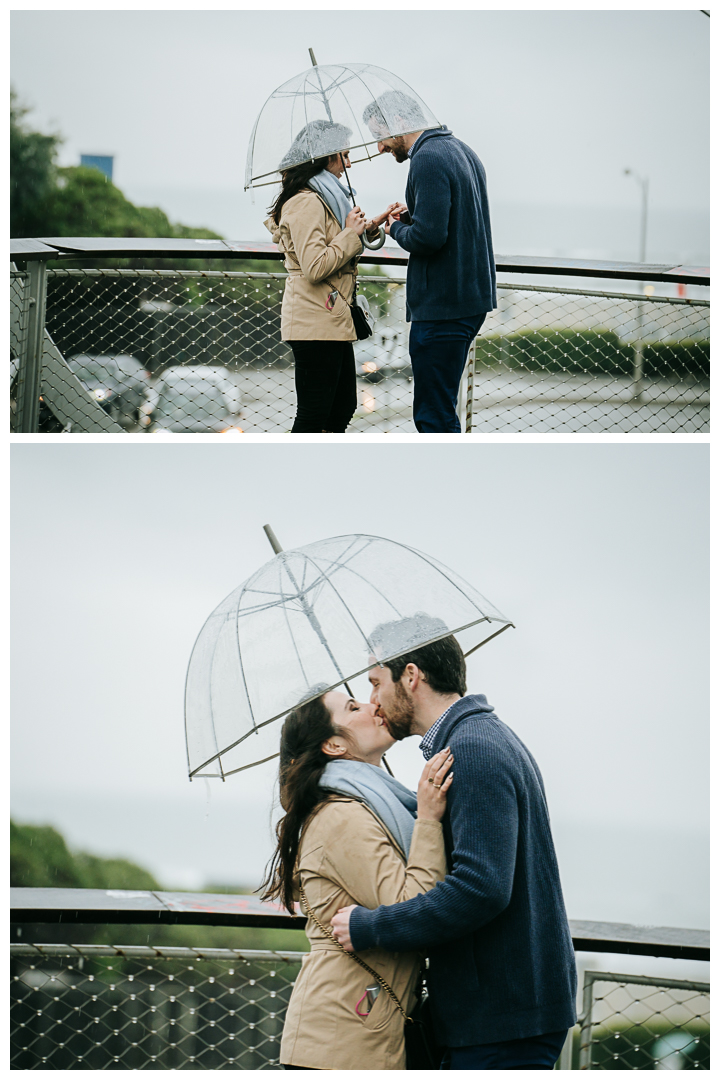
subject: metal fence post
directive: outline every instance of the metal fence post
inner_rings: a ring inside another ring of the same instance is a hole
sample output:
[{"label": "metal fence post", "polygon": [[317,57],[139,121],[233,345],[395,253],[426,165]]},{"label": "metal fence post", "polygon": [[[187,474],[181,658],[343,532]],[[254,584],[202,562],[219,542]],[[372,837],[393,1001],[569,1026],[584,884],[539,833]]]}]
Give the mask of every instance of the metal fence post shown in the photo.
[{"label": "metal fence post", "polygon": [[638,402],[642,399],[642,386],[644,359],[644,344],[643,340],[644,326],[644,304],[639,302],[637,308],[637,332],[636,341],[634,347],[634,360],[633,377],[632,400]]},{"label": "metal fence post", "polygon": [[33,433],[38,431],[39,421],[39,404],[43,347],[44,343],[47,287],[47,261],[43,259],[28,260],[28,288],[29,300],[28,325],[24,351],[18,374],[18,432]]},{"label": "metal fence post", "polygon": [[558,1070],[572,1070],[572,1063],[574,1035],[576,1027],[570,1028],[566,1039],[555,1067]]},{"label": "metal fence post", "polygon": [[583,994],[583,1012],[580,1019],[581,1029],[579,1057],[579,1070],[585,1070],[591,1068],[592,1056],[592,1015],[594,971],[585,971]]},{"label": "metal fence post", "polygon": [[465,433],[471,433],[473,424],[473,406],[474,380],[476,360],[476,338],[474,338],[471,344],[469,352],[467,372],[465,402]]}]

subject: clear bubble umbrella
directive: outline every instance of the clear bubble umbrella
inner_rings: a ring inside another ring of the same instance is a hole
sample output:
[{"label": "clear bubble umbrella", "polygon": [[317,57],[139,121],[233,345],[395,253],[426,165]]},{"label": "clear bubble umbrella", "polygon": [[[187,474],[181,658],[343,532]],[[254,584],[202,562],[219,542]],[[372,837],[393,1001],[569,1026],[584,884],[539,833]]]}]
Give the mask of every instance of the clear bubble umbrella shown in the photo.
[{"label": "clear bubble umbrella", "polygon": [[268,525],[265,530],[277,554],[219,604],[206,621],[193,648],[186,679],[185,718],[189,776],[224,778],[278,755],[281,720],[294,706],[345,684],[374,665],[454,633],[467,655],[513,624],[471,585],[433,558],[403,544],[364,534],[335,537],[283,552]]},{"label": "clear bubble umbrella", "polygon": [[441,126],[422,99],[402,80],[387,70],[367,64],[316,65],[310,49],[314,66],[289,80],[271,94],[255,122],[248,149],[245,189],[278,182],[281,171],[299,164],[346,150],[362,150],[364,158],[371,159],[370,149],[382,138]]}]

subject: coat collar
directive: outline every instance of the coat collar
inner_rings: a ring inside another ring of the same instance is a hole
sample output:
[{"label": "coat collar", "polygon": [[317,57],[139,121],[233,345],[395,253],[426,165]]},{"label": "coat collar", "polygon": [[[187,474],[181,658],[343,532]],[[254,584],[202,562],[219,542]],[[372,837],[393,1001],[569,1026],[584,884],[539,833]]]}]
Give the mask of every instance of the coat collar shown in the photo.
[{"label": "coat collar", "polygon": [[437,731],[433,740],[432,753],[436,753],[438,748],[447,747],[447,742],[452,732],[461,721],[472,715],[494,716],[494,710],[483,693],[475,695],[467,695],[456,702],[451,706]]}]

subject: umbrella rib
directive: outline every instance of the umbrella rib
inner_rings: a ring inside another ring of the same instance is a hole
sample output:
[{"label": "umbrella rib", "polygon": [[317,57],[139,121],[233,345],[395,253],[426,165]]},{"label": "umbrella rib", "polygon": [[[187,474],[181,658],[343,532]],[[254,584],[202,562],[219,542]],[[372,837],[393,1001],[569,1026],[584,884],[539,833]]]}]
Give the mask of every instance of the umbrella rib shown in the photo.
[{"label": "umbrella rib", "polygon": [[[186,741],[186,746],[189,774],[191,778],[193,774],[190,770],[190,753],[188,733],[187,698],[188,679],[192,663],[192,659],[200,639],[206,627],[212,618],[214,613],[212,613],[205,621],[202,628],[198,634],[191,654],[186,673],[185,684],[185,700],[184,705]],[[211,722],[213,738],[217,749],[218,743],[212,710],[212,693],[210,690],[210,704]],[[222,752],[218,752],[210,761],[214,760]]]},{"label": "umbrella rib", "polygon": [[307,682],[307,675],[302,660],[298,646],[296,642],[288,615],[288,610],[287,606],[284,602],[281,606],[285,617],[286,624],[290,637],[298,662],[304,680]]},{"label": "umbrella rib", "polygon": [[351,567],[345,566],[344,569],[350,574],[352,574],[358,578],[363,582],[370,585],[373,590],[379,595],[398,616],[402,614],[399,610],[387,597],[380,589],[367,579],[362,577],[357,571]]},{"label": "umbrella rib", "polygon": [[[452,580],[449,575],[449,571],[443,565],[432,560],[421,552],[404,545],[399,545],[419,556],[423,561],[432,566],[459,592],[466,600],[469,599],[457,583]],[[507,621],[504,616],[495,606],[491,604],[490,606],[501,616],[501,620],[496,619],[493,621]],[[478,610],[483,610],[478,608],[474,601],[471,601]],[[483,600],[487,600],[486,599],[483,595]]]},{"label": "umbrella rib", "polygon": [[[341,554],[335,562],[338,569],[342,568],[346,570],[357,577],[366,584],[369,584],[375,592],[383,598],[399,617],[402,613],[388,599],[383,592],[368,579],[361,576],[357,571],[347,565],[347,562],[340,564],[339,560],[343,556]],[[357,536],[352,536],[350,544],[343,554],[344,556],[361,537],[365,542],[364,547],[357,552],[353,552],[353,556],[360,554],[369,547],[376,538],[365,534],[360,534]]]},{"label": "umbrella rib", "polygon": [[[347,96],[341,88],[341,84],[338,84],[338,91],[343,97],[346,103],[351,116],[352,116],[358,131],[361,135],[363,134],[362,127],[355,114],[354,109]],[[373,97],[372,93],[365,82],[358,73],[355,73],[355,77],[359,80],[371,96]]]},{"label": "umbrella rib", "polygon": [[278,752],[256,762],[236,768],[225,773],[226,776],[229,776],[264,763],[279,757],[280,753]]},{"label": "umbrella rib", "polygon": [[245,691],[245,695],[253,727],[252,731],[257,729],[252,703],[248,691],[242,656],[239,641],[239,614],[240,604],[243,596],[247,590],[251,578],[243,584],[235,604],[235,610],[236,614],[235,623],[235,641],[242,679],[242,684]]},{"label": "umbrella rib", "polygon": [[[275,601],[250,606],[244,609],[242,616],[254,614],[262,610],[267,610],[277,605],[278,599],[278,593],[270,590],[251,589],[243,587],[244,591],[275,596]],[[308,587],[303,580],[303,585],[299,588],[296,584],[296,590],[295,594],[279,592],[279,598],[283,603],[297,599],[302,603],[303,596],[311,589],[315,587],[317,582],[313,581]],[[346,567],[346,563],[340,563],[340,559],[344,557],[353,546],[357,538],[351,536],[349,546],[333,562],[333,567],[341,568]],[[308,559],[304,568],[303,575],[310,560]],[[370,545],[366,542],[365,547]]]},{"label": "umbrella rib", "polygon": [[[302,91],[302,97],[303,109],[305,120],[305,128],[306,130],[309,124],[307,111],[307,107],[306,82],[303,82]],[[307,141],[308,149],[310,151],[310,142],[309,137]],[[311,153],[311,160],[314,161],[314,159]]]},{"label": "umbrella rib", "polygon": [[[264,184],[254,183],[265,178],[274,176],[280,172],[277,166],[275,169],[252,178],[251,184],[254,186],[267,186],[280,182],[277,180],[267,180]],[[367,148],[367,146],[374,145],[377,140],[370,140],[352,145],[346,148],[348,151],[356,149]],[[381,155],[377,154],[368,155],[368,161]]]},{"label": "umbrella rib", "polygon": [[[325,648],[337,672],[341,677],[341,682],[344,681],[342,672],[335,658],[325,637],[318,620],[307,599],[301,597],[300,600],[309,622],[322,644]],[[290,568],[286,566],[287,572],[296,589],[298,589],[297,584]]]},{"label": "umbrella rib", "polygon": [[[335,594],[353,622],[368,648],[370,648],[370,644],[366,636],[349,607],[334,584],[321,568],[313,561],[313,564]],[[332,658],[339,673],[342,673],[333,656]]]},{"label": "umbrella rib", "polygon": [[[319,73],[319,67],[313,70],[317,75],[319,86],[320,94],[323,100],[328,119],[332,124],[333,118],[326,92],[322,85]],[[307,79],[304,85],[307,86]]]}]

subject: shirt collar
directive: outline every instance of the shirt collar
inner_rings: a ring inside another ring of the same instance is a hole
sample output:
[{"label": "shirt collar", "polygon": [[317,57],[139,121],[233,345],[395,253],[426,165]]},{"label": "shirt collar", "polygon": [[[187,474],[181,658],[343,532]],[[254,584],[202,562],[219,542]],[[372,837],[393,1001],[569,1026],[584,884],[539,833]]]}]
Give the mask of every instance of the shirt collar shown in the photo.
[{"label": "shirt collar", "polygon": [[[433,755],[432,747],[439,728],[448,715],[451,710],[459,702],[453,702],[433,724],[428,730],[419,745],[425,759],[429,760]],[[462,697],[458,700],[462,701]]]}]

